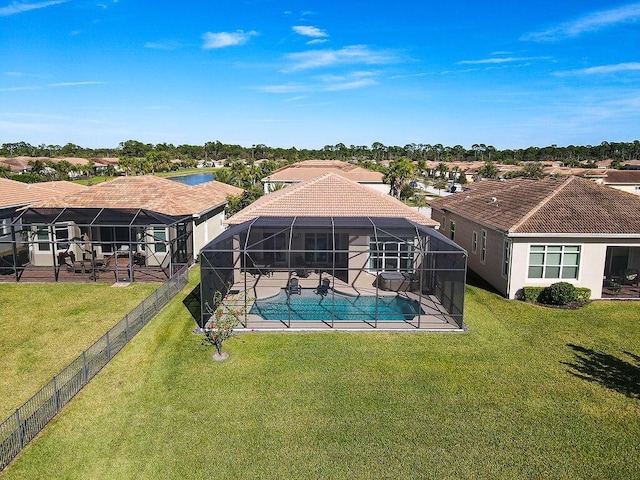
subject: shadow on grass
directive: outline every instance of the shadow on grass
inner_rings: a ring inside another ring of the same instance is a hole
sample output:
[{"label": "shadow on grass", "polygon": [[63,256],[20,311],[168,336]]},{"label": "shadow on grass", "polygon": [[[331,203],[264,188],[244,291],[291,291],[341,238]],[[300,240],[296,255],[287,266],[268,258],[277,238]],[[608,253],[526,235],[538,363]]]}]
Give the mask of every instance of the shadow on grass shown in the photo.
[{"label": "shadow on grass", "polygon": [[199,322],[201,314],[200,284],[198,284],[185,298],[183,301],[183,304],[187,309],[196,322]]},{"label": "shadow on grass", "polygon": [[466,284],[482,289],[495,294],[502,295],[499,291],[485,280],[473,271],[471,269],[467,269]]},{"label": "shadow on grass", "polygon": [[596,351],[572,344],[567,344],[575,353],[574,363],[566,362],[561,362],[569,367],[569,373],[581,379],[599,384],[604,387],[621,393],[631,398],[640,399],[640,356],[625,351],[624,354],[630,357],[630,361],[616,357],[612,355]]}]

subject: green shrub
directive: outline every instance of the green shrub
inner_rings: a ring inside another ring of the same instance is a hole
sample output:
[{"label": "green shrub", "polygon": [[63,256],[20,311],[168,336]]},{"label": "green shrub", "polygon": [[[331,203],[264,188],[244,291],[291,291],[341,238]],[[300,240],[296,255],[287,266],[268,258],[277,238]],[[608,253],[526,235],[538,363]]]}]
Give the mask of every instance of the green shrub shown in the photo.
[{"label": "green shrub", "polygon": [[538,296],[538,302],[551,305],[565,305],[570,303],[576,301],[577,297],[576,287],[568,282],[557,282],[543,289]]},{"label": "green shrub", "polygon": [[591,291],[589,288],[583,287],[578,287],[580,288],[576,288],[576,297],[575,301],[579,302],[580,303],[587,303],[590,299],[591,295]]},{"label": "green shrub", "polygon": [[532,302],[537,302],[539,294],[543,291],[545,287],[536,287],[528,286],[523,288],[521,299]]}]

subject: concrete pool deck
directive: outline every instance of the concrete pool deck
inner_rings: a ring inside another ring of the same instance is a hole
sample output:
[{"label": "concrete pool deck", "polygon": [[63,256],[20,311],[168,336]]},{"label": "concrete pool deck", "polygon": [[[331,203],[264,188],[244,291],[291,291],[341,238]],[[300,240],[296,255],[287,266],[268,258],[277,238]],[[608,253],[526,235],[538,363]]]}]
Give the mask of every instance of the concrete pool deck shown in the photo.
[{"label": "concrete pool deck", "polygon": [[[423,313],[408,321],[346,321],[316,320],[310,321],[293,319],[289,321],[267,320],[257,315],[247,313],[245,325],[240,325],[235,331],[329,331],[333,330],[346,331],[395,331],[428,332],[462,332],[466,330],[459,327],[434,295],[418,295],[412,292],[396,292],[377,289],[374,285],[375,275],[364,272],[354,284],[348,284],[325,273],[322,274],[322,278],[329,278],[333,289],[337,293],[350,296],[398,296],[411,300],[419,301]],[[246,282],[238,282],[232,286],[232,290],[239,291],[234,301],[245,305],[244,289],[246,284],[246,305],[248,313],[256,299],[261,300],[273,297],[279,294],[286,285],[289,277],[286,272],[275,272],[269,275],[246,276]],[[307,277],[298,279],[301,288],[305,290],[314,290],[321,282],[320,274],[312,273]]]}]

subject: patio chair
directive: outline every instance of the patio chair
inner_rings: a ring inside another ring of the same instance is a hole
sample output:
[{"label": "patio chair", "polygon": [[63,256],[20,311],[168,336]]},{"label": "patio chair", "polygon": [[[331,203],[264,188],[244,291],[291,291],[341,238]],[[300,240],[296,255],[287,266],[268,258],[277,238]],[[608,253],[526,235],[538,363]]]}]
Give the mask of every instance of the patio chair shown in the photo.
[{"label": "patio chair", "polygon": [[640,282],[640,277],[638,269],[626,269],[623,276],[622,280],[622,284],[627,285],[633,285],[638,286]]},{"label": "patio chair", "polygon": [[316,293],[323,296],[328,294],[328,292],[330,288],[330,281],[328,278],[324,278],[318,286],[316,290]]},{"label": "patio chair", "polygon": [[301,294],[301,287],[299,284],[298,278],[294,277],[293,277],[291,278],[290,278],[286,287],[286,290],[289,295],[296,294]]}]

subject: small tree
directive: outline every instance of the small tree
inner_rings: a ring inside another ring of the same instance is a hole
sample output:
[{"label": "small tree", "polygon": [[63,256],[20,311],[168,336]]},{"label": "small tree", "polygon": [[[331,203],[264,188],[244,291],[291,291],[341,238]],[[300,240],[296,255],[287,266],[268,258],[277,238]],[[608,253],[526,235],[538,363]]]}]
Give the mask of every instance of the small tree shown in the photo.
[{"label": "small tree", "polygon": [[234,334],[234,329],[240,322],[241,317],[246,313],[246,302],[242,299],[228,295],[223,298],[221,292],[216,291],[213,300],[214,308],[205,302],[205,308],[211,316],[205,325],[204,331],[206,341],[214,346],[216,349],[217,358],[222,359],[226,358],[222,351],[223,343]]}]

